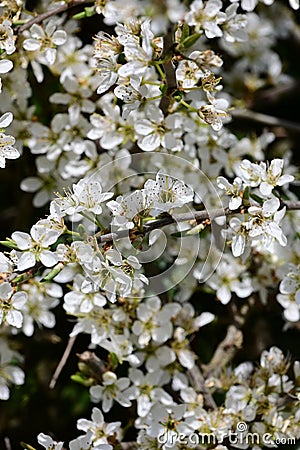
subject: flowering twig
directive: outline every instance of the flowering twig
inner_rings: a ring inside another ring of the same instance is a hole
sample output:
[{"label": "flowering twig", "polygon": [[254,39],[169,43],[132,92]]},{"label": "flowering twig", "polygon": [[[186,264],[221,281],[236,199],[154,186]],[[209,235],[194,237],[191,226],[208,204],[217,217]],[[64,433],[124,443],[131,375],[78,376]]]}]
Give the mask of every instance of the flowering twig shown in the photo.
[{"label": "flowering twig", "polygon": [[[201,222],[207,220],[207,219],[212,220],[218,217],[227,216],[239,213],[242,209],[233,210],[220,208],[209,212],[206,210],[197,211],[190,213],[184,213],[169,215],[153,221],[144,225],[142,231],[145,233],[149,232],[155,229],[161,228],[167,225],[179,222],[194,220]],[[111,242],[115,239],[119,239],[128,235],[128,230],[122,230],[111,233],[108,233],[97,237],[98,243],[106,243]],[[300,210],[300,201],[285,201],[287,202],[282,202],[281,206],[285,206],[289,211],[296,210]],[[244,212],[246,207],[242,207]]]},{"label": "flowering twig", "polygon": [[31,19],[23,25],[18,28],[18,35],[20,35],[26,30],[30,28],[33,24],[37,24],[42,22],[50,17],[65,11],[73,7],[80,5],[80,4],[91,3],[91,1],[89,0],[71,0],[71,1],[59,6],[56,8],[50,10],[38,15],[35,17]]}]

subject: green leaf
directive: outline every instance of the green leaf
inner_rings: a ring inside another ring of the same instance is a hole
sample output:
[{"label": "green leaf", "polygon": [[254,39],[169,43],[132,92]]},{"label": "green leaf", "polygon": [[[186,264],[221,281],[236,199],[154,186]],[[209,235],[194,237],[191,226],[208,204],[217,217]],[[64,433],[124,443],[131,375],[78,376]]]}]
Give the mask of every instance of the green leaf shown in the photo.
[{"label": "green leaf", "polygon": [[185,22],[182,27],[182,33],[180,42],[183,43],[190,35],[190,31],[189,24],[188,26]]},{"label": "green leaf", "polygon": [[118,357],[115,353],[111,352],[110,354],[109,352],[109,361],[112,367],[112,369],[116,369],[119,364],[120,362],[121,364],[121,362]]},{"label": "green leaf", "polygon": [[178,90],[177,90],[172,94],[174,95],[172,95],[174,99],[176,102],[180,102],[182,100],[183,96],[183,92]]},{"label": "green leaf", "polygon": [[261,205],[264,203],[264,199],[263,199],[257,195],[252,193],[251,192],[250,197]]},{"label": "green leaf", "polygon": [[0,241],[0,245],[1,243],[2,245],[12,249],[19,250],[20,250],[17,245],[16,242],[9,238],[7,238],[6,241]]},{"label": "green leaf", "polygon": [[57,275],[62,271],[65,266],[62,262],[60,262],[45,276],[39,281],[43,282],[47,282],[50,281]]},{"label": "green leaf", "polygon": [[91,17],[96,14],[95,7],[93,6],[91,7],[85,7],[83,11],[72,16],[73,19],[79,19],[79,20],[87,17]]},{"label": "green leaf", "polygon": [[94,379],[92,378],[87,378],[83,376],[80,372],[76,372],[78,373],[71,375],[71,380],[82,385],[86,387],[89,387],[93,385],[94,383]]},{"label": "green leaf", "polygon": [[195,33],[184,39],[184,41],[180,44],[186,49],[190,47],[197,42],[197,41],[201,35],[200,33]]},{"label": "green leaf", "polygon": [[30,445],[23,442],[20,442],[20,444],[24,449],[29,450],[36,450],[35,448]]}]

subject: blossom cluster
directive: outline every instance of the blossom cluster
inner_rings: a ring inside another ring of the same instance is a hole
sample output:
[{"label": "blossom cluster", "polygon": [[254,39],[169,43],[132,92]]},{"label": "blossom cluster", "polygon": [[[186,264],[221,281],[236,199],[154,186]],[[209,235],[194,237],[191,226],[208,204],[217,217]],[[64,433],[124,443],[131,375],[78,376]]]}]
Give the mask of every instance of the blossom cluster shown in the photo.
[{"label": "blossom cluster", "polygon": [[[91,343],[88,351],[79,355],[79,372],[73,376],[88,389],[90,400],[95,405],[90,420],[81,417],[76,428],[83,433],[69,443],[70,450],[121,450],[128,429],[141,449],[182,449],[175,436],[213,432],[217,437],[232,432],[242,420],[250,432],[299,439],[299,361],[291,363],[278,347],[261,348],[259,361],[235,363],[247,312],[257,307],[267,311],[276,305],[285,327],[296,332],[300,318],[299,206],[294,185],[297,185],[297,171],[291,153],[277,143],[278,128],[265,129],[256,135],[229,127],[237,106],[247,106],[264,89],[281,89],[291,85],[292,77],[284,73],[284,64],[276,50],[277,42],[296,36],[298,30],[293,11],[299,8],[299,1],[275,2],[271,0],[96,0],[85,7],[84,2],[44,2],[40,6],[45,14],[27,11],[21,1],[4,0],[0,4],[0,167],[5,168],[6,159],[29,160],[32,171],[21,182],[21,191],[33,193],[33,207],[44,207],[50,214],[38,220],[28,230],[13,230],[9,238],[2,237],[0,254],[0,400],[9,400],[11,386],[24,384],[23,358],[16,343],[24,337],[34,337],[36,329],[56,329],[58,310],[72,326],[70,337],[86,334]],[[231,321],[241,328],[228,345],[223,340],[213,354],[213,348],[206,349],[208,362],[198,347],[204,327],[223,326],[220,311],[231,311]],[[45,433],[38,434],[38,443],[47,450],[62,450],[63,436],[57,441]],[[94,21],[104,26],[92,37],[81,19]],[[115,407],[128,410],[129,422],[111,419]],[[216,450],[226,450],[230,444],[215,445]],[[158,436],[167,436],[163,445]],[[20,161],[7,161],[7,167]]]}]

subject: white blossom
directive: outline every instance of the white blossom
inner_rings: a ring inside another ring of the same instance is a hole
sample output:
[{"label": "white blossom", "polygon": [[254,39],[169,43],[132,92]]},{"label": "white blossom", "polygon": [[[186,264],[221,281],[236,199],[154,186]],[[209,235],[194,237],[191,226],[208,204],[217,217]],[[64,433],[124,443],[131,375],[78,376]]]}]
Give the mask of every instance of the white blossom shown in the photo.
[{"label": "white blossom", "polygon": [[12,54],[16,49],[15,44],[15,38],[13,34],[13,30],[11,26],[12,24],[10,20],[6,19],[4,19],[0,24],[0,37],[1,35],[0,44],[0,48],[1,50],[5,50],[8,55]]},{"label": "white blossom", "polygon": [[38,51],[44,53],[46,61],[50,65],[54,64],[56,57],[56,47],[62,45],[66,42],[67,36],[66,32],[63,30],[56,30],[55,20],[49,20],[44,30],[41,25],[33,24],[30,29],[30,36],[23,42],[23,46],[25,50],[30,51]]},{"label": "white blossom", "polygon": [[20,155],[19,151],[13,147],[15,143],[15,139],[13,136],[7,135],[2,132],[1,131],[12,123],[13,117],[12,112],[7,112],[0,117],[0,165],[1,169],[5,167],[5,158],[10,159],[17,159]]},{"label": "white blossom", "polygon": [[0,400],[8,400],[10,395],[10,385],[14,384],[17,385],[21,385],[24,383],[25,375],[22,369],[15,364],[16,361],[21,362],[23,358],[19,353],[11,349],[7,343],[3,338],[0,338]]},{"label": "white blossom", "polygon": [[0,286],[0,324],[6,321],[8,324],[17,328],[21,328],[23,321],[23,316],[21,311],[27,299],[27,296],[25,292],[14,292],[12,286],[7,282],[3,282]]}]

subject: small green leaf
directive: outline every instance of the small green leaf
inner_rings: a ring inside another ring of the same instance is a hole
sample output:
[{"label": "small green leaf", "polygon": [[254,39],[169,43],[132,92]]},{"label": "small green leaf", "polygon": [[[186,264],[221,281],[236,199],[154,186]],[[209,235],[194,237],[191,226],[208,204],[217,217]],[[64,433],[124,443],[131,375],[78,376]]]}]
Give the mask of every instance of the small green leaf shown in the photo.
[{"label": "small green leaf", "polygon": [[62,271],[65,266],[62,262],[60,262],[46,275],[39,281],[43,282],[47,282],[50,281],[57,275]]},{"label": "small green leaf", "polygon": [[172,95],[174,99],[176,102],[180,102],[182,100],[183,96],[183,92],[178,90],[177,90],[172,94],[174,95]]},{"label": "small green leaf", "polygon": [[9,238],[7,238],[6,241],[0,241],[0,245],[1,243],[2,245],[12,249],[19,250],[18,246],[17,246],[16,242]]},{"label": "small green leaf", "polygon": [[251,192],[250,197],[261,205],[265,202],[264,201],[262,198],[255,194],[252,193]]},{"label": "small green leaf", "polygon": [[70,376],[71,380],[82,385],[86,387],[89,387],[93,385],[94,383],[94,379],[92,378],[85,378],[81,373],[77,372],[77,373]]},{"label": "small green leaf", "polygon": [[95,7],[93,6],[91,7],[85,7],[83,11],[72,16],[73,19],[79,19],[79,20],[87,17],[91,17],[96,14]]},{"label": "small green leaf", "polygon": [[197,42],[197,41],[201,35],[199,34],[201,33],[195,33],[190,36],[188,36],[184,41],[180,44],[186,49],[190,47]]},{"label": "small green leaf", "polygon": [[190,29],[188,24],[186,23],[184,23],[182,27],[181,43],[183,43],[190,35]]},{"label": "small green leaf", "polygon": [[111,352],[109,355],[109,361],[112,367],[112,369],[118,368],[117,367],[121,362],[118,357],[115,353]]},{"label": "small green leaf", "polygon": [[20,442],[20,444],[24,449],[29,450],[36,450],[35,448],[30,445],[23,442]]}]

